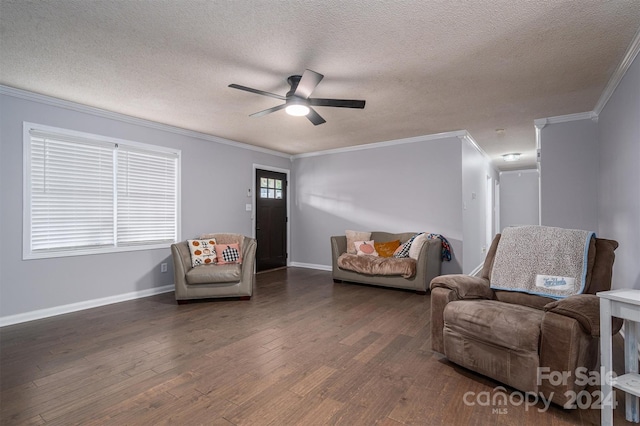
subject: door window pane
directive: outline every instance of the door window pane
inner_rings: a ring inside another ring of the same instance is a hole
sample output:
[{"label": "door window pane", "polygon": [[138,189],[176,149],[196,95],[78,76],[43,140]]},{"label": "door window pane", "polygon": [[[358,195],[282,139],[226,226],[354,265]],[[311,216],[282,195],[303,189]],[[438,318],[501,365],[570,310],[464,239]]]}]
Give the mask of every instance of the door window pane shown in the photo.
[{"label": "door window pane", "polygon": [[283,196],[282,191],[282,180],[278,179],[266,178],[260,178],[260,198],[277,199],[282,199]]}]

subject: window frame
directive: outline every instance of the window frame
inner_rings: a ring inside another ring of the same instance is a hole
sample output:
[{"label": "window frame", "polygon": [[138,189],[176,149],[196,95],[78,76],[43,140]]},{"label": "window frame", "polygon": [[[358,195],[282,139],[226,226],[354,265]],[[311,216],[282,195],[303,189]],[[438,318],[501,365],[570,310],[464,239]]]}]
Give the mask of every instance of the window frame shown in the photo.
[{"label": "window frame", "polygon": [[[114,239],[114,246],[104,247],[73,249],[64,249],[32,252],[31,247],[31,220],[32,216],[31,207],[32,196],[31,187],[31,131],[34,130],[39,132],[55,134],[72,138],[80,138],[98,143],[109,143],[148,151],[176,155],[176,227],[175,242],[181,241],[181,150],[157,145],[132,141],[100,135],[28,122],[23,122],[23,190],[22,194],[23,210],[23,223],[22,256],[23,260],[65,257],[71,257],[87,255],[112,253],[169,248],[173,242],[153,243],[144,243],[118,246],[118,241]],[[117,177],[114,171],[114,192],[118,192],[115,183]]]}]

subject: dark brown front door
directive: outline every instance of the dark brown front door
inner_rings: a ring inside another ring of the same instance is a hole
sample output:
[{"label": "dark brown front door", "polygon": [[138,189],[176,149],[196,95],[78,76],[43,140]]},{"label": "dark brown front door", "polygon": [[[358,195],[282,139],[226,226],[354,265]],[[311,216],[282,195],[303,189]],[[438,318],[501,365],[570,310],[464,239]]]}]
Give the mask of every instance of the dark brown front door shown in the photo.
[{"label": "dark brown front door", "polygon": [[287,185],[286,174],[278,172],[256,169],[256,237],[257,241],[256,262],[256,272],[287,266],[287,210],[286,189]]}]

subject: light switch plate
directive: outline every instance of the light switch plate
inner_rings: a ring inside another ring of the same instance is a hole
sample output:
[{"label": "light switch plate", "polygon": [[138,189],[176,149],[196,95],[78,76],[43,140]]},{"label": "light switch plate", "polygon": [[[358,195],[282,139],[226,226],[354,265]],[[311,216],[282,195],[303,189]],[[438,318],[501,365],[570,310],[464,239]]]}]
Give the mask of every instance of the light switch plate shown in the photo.
[{"label": "light switch plate", "polygon": [[246,204],[246,211],[252,211],[252,204]]}]

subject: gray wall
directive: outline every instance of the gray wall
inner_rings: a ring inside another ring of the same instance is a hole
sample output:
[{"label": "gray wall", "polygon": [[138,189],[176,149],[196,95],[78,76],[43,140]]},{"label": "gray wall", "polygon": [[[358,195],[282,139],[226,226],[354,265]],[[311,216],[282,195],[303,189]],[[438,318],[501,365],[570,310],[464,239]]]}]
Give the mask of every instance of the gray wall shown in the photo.
[{"label": "gray wall", "polygon": [[506,171],[500,173],[500,232],[506,227],[510,226],[525,225],[539,225],[539,174],[537,170],[531,169],[526,170]]},{"label": "gray wall", "polygon": [[[46,311],[51,313],[67,306],[89,306],[96,301],[116,299],[122,295],[153,291],[173,284],[170,249],[164,249],[22,261],[21,255],[22,235],[22,123],[26,121],[78,131],[182,149],[181,238],[185,239],[206,232],[227,231],[252,235],[251,213],[245,211],[247,189],[252,187],[253,164],[291,170],[291,262],[303,265],[326,267],[330,265],[329,236],[344,233],[345,229],[375,229],[402,232],[409,230],[434,232],[444,234],[452,244],[454,259],[443,264],[443,273],[469,272],[482,261],[483,256],[476,256],[484,236],[484,185],[486,173],[492,173],[483,157],[467,140],[454,136],[437,139],[426,137],[418,142],[399,144],[383,144],[375,148],[297,158],[293,164],[287,156],[232,144],[220,143],[212,138],[40,96],[0,94],[0,182],[2,186],[0,220],[0,321]],[[463,210],[463,179],[466,192],[477,194],[467,211]],[[471,240],[474,251],[463,264],[463,238]],[[161,274],[158,267],[163,261],[169,264],[169,273]]]},{"label": "gray wall", "polygon": [[598,159],[599,155],[597,123],[589,119],[551,124],[544,127],[540,132],[541,161],[540,166],[540,187],[541,225],[596,231],[598,224]]},{"label": "gray wall", "polygon": [[600,166],[598,210],[599,219],[598,234],[603,237],[617,240],[621,244],[617,250],[614,267],[613,286],[617,288],[633,288],[640,289],[640,60],[637,56],[599,116],[598,122]]},{"label": "gray wall", "polygon": [[[72,108],[0,94],[0,180],[2,187],[0,198],[0,320],[4,317],[162,287],[173,283],[170,249],[150,250],[22,261],[22,144],[22,121],[31,122],[112,137],[182,149],[182,186],[181,222],[182,238],[186,239],[204,232],[235,232],[251,235],[251,212],[246,212],[247,189],[252,187],[253,162],[288,169],[292,167],[289,158],[216,142],[144,125],[108,118],[115,115],[103,115],[84,112]],[[161,274],[159,266],[161,262],[169,262],[169,272]]]},{"label": "gray wall", "polygon": [[294,161],[293,176],[295,200],[292,204],[292,250],[294,263],[331,267],[331,257],[329,237],[333,235],[343,235],[346,229],[367,231],[376,230],[395,232],[424,231],[442,234],[452,243],[455,257],[451,262],[443,262],[443,273],[457,273],[462,271],[462,203],[461,190],[462,184],[461,141],[457,136],[448,138],[319,155],[297,157]]}]

